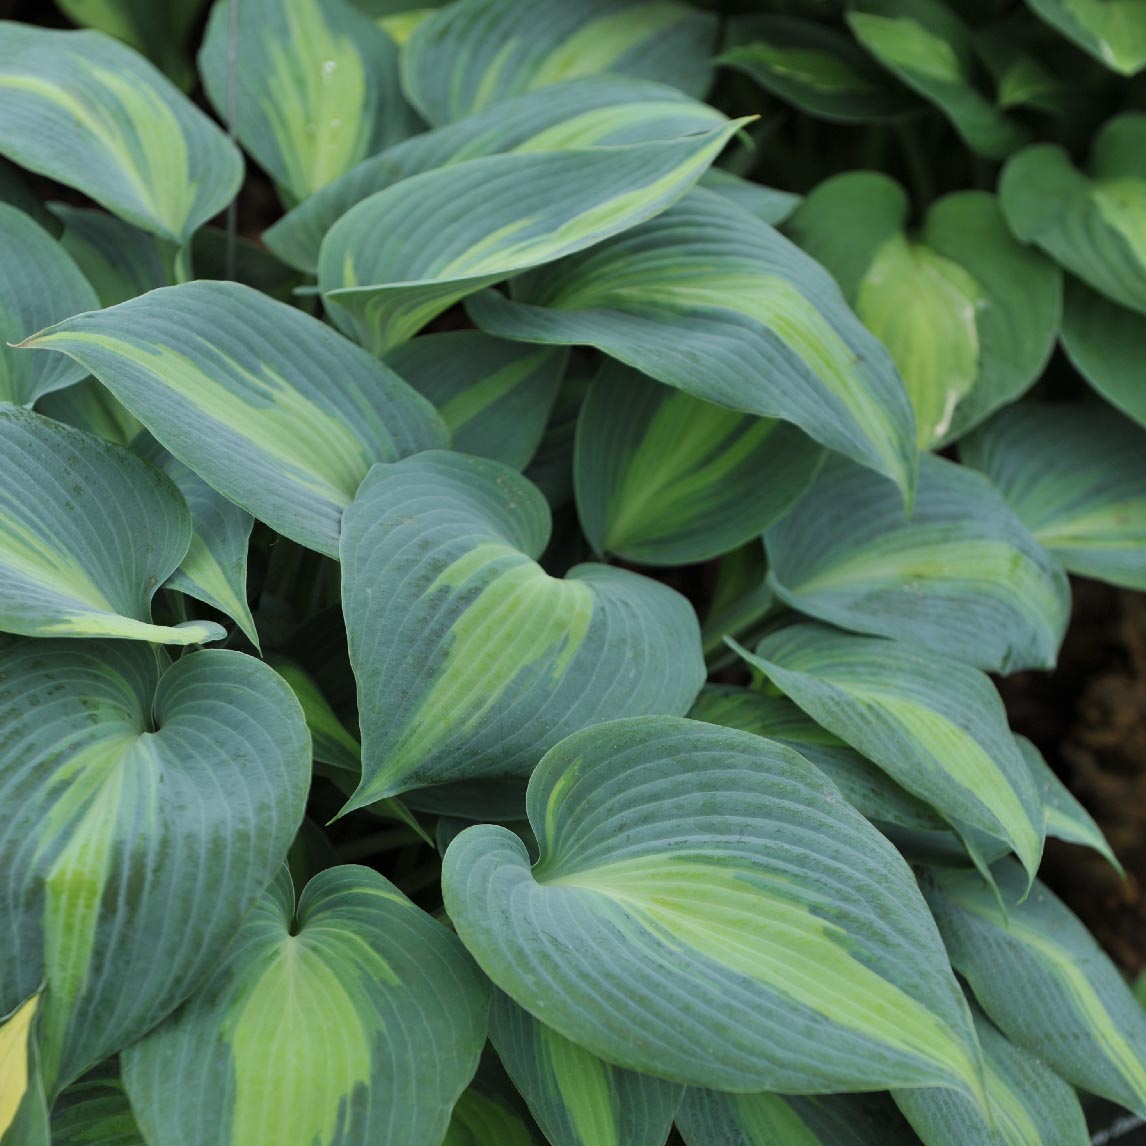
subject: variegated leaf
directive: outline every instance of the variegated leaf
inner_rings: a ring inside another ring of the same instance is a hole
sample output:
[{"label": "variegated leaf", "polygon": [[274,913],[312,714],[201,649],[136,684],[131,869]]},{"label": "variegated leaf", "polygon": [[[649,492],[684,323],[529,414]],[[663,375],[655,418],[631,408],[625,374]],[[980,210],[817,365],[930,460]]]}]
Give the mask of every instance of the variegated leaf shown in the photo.
[{"label": "variegated leaf", "polygon": [[345,517],[342,545],[343,597],[351,659],[357,677],[363,740],[363,779],[346,810],[415,788],[482,776],[527,775],[548,748],[578,728],[619,716],[686,712],[704,680],[698,625],[690,605],[669,587],[627,571],[603,565],[580,565],[562,579],[552,578],[535,562],[549,540],[550,514],[541,493],[516,472],[494,461],[432,450],[372,471]]},{"label": "variegated leaf", "polygon": [[956,11],[939,0],[857,0],[849,6],[846,21],[859,42],[884,68],[946,115],[968,148],[989,159],[1003,159],[1030,138],[1026,128],[1000,110],[992,98],[977,87],[977,64],[971,31]]},{"label": "variegated leaf", "polygon": [[183,496],[191,515],[191,539],[189,547],[179,566],[164,585],[205,602],[233,619],[257,649],[260,642],[247,599],[247,576],[248,548],[254,520],[250,514],[215,490],[193,471],[175,458],[148,434],[142,434],[133,445],[133,450],[163,472],[173,481]]},{"label": "variegated leaf", "polygon": [[17,354],[9,345],[53,322],[97,308],[100,304],[92,288],[64,248],[25,213],[0,202],[0,247],[5,253],[0,265],[0,401],[29,406],[41,395],[68,387],[83,378],[86,372],[79,364],[57,359]]},{"label": "variegated leaf", "polygon": [[889,355],[848,310],[832,277],[775,231],[711,190],[700,188],[657,218],[593,248],[516,279],[511,300],[487,291],[466,303],[478,325],[494,334],[536,343],[593,345],[651,377],[710,402],[747,413],[794,422],[812,438],[892,478],[906,492],[913,486],[916,457],[914,419],[908,397]]},{"label": "variegated leaf", "polygon": [[821,725],[878,765],[903,787],[930,805],[958,832],[979,863],[983,859],[966,829],[974,828],[1010,845],[1033,879],[1043,847],[1044,815],[1037,787],[1009,731],[1002,702],[987,676],[964,664],[905,643],[844,633],[820,625],[798,624],[768,635],[752,654],[742,650],[742,656]]},{"label": "variegated leaf", "polygon": [[1023,404],[1002,412],[960,445],[961,458],[987,474],[1036,539],[1071,572],[1146,591],[1146,431],[1103,404]]},{"label": "variegated leaf", "polygon": [[291,202],[301,201],[376,152],[409,136],[418,129],[418,119],[405,102],[398,81],[398,50],[387,33],[347,0],[237,0],[234,14],[229,0],[215,0],[198,63],[208,97],[224,122],[231,122],[240,141]]},{"label": "variegated leaf", "polygon": [[524,469],[538,448],[555,401],[568,357],[563,350],[528,347],[489,336],[477,331],[459,331],[423,336],[394,349],[385,362],[437,408],[450,432],[452,447],[458,451],[498,460],[518,470]]},{"label": "variegated leaf", "polygon": [[354,865],[323,870],[307,885],[296,907],[290,877],[283,870],[258,902],[209,975],[175,1014],[123,1054],[124,1081],[149,1146],[198,1146],[207,1141],[234,1146],[269,1146],[292,1142],[318,1146],[437,1146],[444,1137],[453,1105],[473,1075],[485,1040],[489,988],[454,934],[419,909],[377,872]]},{"label": "variegated leaf", "polygon": [[709,58],[715,46],[716,19],[675,0],[461,0],[419,24],[402,56],[403,83],[408,97],[431,124],[440,126],[482,111],[513,96],[565,80],[609,72],[664,82],[695,96],[703,96],[710,82]]},{"label": "variegated leaf", "polygon": [[586,536],[597,552],[614,554],[647,565],[689,564],[723,554],[757,535],[783,513],[808,485],[823,459],[824,451],[790,423],[738,413],[659,383],[619,363],[607,360],[598,374],[581,409],[577,428],[574,475],[578,512]]},{"label": "variegated leaf", "polygon": [[1008,224],[1019,240],[1039,246],[1064,267],[1117,304],[1146,313],[1146,242],[1142,239],[1146,222],[1146,113],[1126,113],[1107,122],[1094,138],[1086,171],[1077,170],[1064,148],[1050,143],[1035,144],[1012,158],[1003,170],[999,187],[1000,203]]},{"label": "variegated leaf", "polygon": [[1079,1100],[1072,1087],[1048,1068],[1040,1058],[1008,1041],[977,1009],[972,1009],[983,1058],[985,1083],[989,1104],[989,1115],[956,1091],[928,1089],[896,1091],[894,1099],[926,1146],[1074,1146],[1089,1146],[1090,1138]]},{"label": "variegated leaf", "polygon": [[569,255],[631,228],[667,209],[695,183],[746,120],[736,120],[700,134],[628,145],[497,155],[474,159],[410,177],[360,202],[339,219],[323,239],[318,262],[319,287],[331,317],[366,348],[379,355],[404,342],[451,304],[522,271]]},{"label": "variegated leaf", "polygon": [[530,1016],[501,991],[494,991],[490,1015],[490,1037],[504,1065],[552,1146],[664,1146],[684,1090],[679,1085],[614,1067]]},{"label": "variegated leaf", "polygon": [[221,493],[282,534],[332,557],[337,554],[340,516],[372,464],[444,444],[448,433],[431,405],[382,364],[314,318],[236,283],[197,282],[155,291],[131,301],[57,325],[26,341],[25,346],[63,351],[95,374],[147,427],[164,447]]},{"label": "variegated leaf", "polygon": [[1061,273],[1048,258],[1012,238],[993,195],[975,191],[951,193],[930,206],[918,233],[907,231],[910,202],[901,187],[889,177],[873,172],[853,172],[833,177],[812,190],[785,228],[801,247],[832,272],[860,319],[890,350],[915,406],[919,448],[927,449],[957,437],[999,407],[1015,399],[1038,379],[1054,347],[1061,307]]},{"label": "variegated leaf", "polygon": [[1034,1053],[1069,1082],[1146,1116],[1146,1015],[1119,973],[1084,926],[1041,882],[1025,898],[1026,880],[1018,866],[1006,860],[992,868],[997,892],[972,872],[936,872],[923,886],[955,969],[965,978],[989,1018],[1014,1042]]},{"label": "variegated leaf", "polygon": [[41,1138],[46,1131],[47,1110],[35,1057],[35,1043],[32,1032],[41,1001],[41,991],[37,990],[0,1017],[0,1077],[5,1081],[0,1093],[0,1142],[23,1133],[30,1140],[32,1127],[37,1125]]},{"label": "variegated leaf", "polygon": [[26,167],[81,191],[127,221],[178,244],[185,244],[195,230],[225,207],[237,191],[244,171],[240,155],[221,130],[150,64],[134,51],[96,31],[63,32],[3,21],[0,30],[0,152]]},{"label": "variegated leaf", "polygon": [[915,1137],[887,1095],[828,1095],[816,1097],[758,1093],[736,1094],[688,1088],[676,1121],[686,1146],[916,1146]]},{"label": "variegated leaf", "polygon": [[0,754],[0,801],[12,811],[0,827],[0,866],[11,875],[0,889],[0,1011],[7,1011],[46,983],[35,1035],[44,1085],[50,1097],[91,1066],[145,1033],[180,1003],[211,964],[282,861],[302,817],[310,775],[309,740],[299,707],[284,682],[259,661],[235,652],[207,651],[185,656],[168,668],[161,652],[141,643],[19,640],[0,649],[0,719],[7,733]]},{"label": "variegated leaf", "polygon": [[1120,875],[1124,875],[1123,868],[1098,825],[1047,763],[1035,745],[1024,736],[1016,735],[1015,739],[1039,790],[1046,814],[1046,835],[1052,837],[1091,848],[1106,858]]},{"label": "variegated leaf", "polygon": [[991,483],[969,469],[931,455],[922,456],[915,502],[910,519],[889,484],[845,459],[830,457],[806,494],[765,534],[772,588],[780,599],[804,614],[846,629],[909,641],[992,672],[1053,667],[1072,608],[1068,580],[1059,563],[1047,553]]},{"label": "variegated leaf", "polygon": [[733,17],[728,23],[727,42],[717,62],[747,75],[767,91],[811,116],[844,123],[868,123],[901,118],[921,107],[911,92],[881,70],[847,34],[829,25],[794,16],[769,14]]},{"label": "variegated leaf", "polygon": [[904,1085],[937,1085],[980,1094],[978,1055],[969,1013],[908,868],[889,843],[865,821],[809,763],[791,750],[743,732],[663,716],[606,722],[568,737],[548,753],[529,779],[529,818],[541,851],[534,867],[517,835],[493,824],[468,828],[449,845],[442,870],[445,906],[460,936],[494,983],[543,1023],[614,1065],[693,1085],[740,1091],[775,1089],[813,1093]]},{"label": "variegated leaf", "polygon": [[212,621],[195,621],[173,626],[152,624],[151,601],[156,589],[180,566],[191,542],[191,517],[182,495],[171,480],[128,450],[20,408],[0,405],[0,631],[39,636],[114,637],[174,644],[196,644],[219,639],[225,631]]},{"label": "variegated leaf", "polygon": [[564,82],[510,99],[493,109],[405,141],[361,163],[293,209],[263,233],[264,242],[284,260],[304,271],[316,273],[322,239],[339,217],[367,197],[408,177],[466,160],[500,153],[548,151],[571,147],[616,146],[658,139],[669,139],[718,127],[726,120],[720,112],[669,87],[647,81],[607,76],[598,76]]}]

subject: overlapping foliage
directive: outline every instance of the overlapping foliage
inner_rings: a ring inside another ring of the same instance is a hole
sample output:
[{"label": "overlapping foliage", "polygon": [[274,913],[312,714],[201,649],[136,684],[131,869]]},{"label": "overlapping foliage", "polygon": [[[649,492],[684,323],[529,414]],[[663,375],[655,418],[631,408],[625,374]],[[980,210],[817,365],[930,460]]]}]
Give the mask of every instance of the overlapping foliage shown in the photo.
[{"label": "overlapping foliage", "polygon": [[177,0],[59,0],[79,31],[0,21],[0,1054],[2,1146],[664,1146],[1084,1144],[1090,1095],[1146,1116],[1146,1014],[1083,925],[1037,878],[1048,835],[1118,858],[1031,742],[1014,735],[991,674],[1053,669],[1071,613],[1070,573],[1146,591],[1146,90],[1146,9],[1139,0],[695,0]]}]

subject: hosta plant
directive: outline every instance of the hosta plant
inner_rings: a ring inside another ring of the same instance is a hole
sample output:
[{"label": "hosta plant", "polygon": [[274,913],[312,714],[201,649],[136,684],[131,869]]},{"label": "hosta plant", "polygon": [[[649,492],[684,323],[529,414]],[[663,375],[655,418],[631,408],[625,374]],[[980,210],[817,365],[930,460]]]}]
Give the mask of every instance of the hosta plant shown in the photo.
[{"label": "hosta plant", "polygon": [[1098,1099],[1146,1117],[1146,1014],[1098,942],[1038,876],[1048,835],[1120,860],[1035,744],[1012,731],[998,685],[1007,673],[1053,670],[1071,617],[1072,575],[1146,591],[1146,88],[1146,9],[1139,0],[422,0],[66,0],[55,13],[9,3],[0,38],[0,1134],[3,1146],[665,1146],[1082,1145]]}]

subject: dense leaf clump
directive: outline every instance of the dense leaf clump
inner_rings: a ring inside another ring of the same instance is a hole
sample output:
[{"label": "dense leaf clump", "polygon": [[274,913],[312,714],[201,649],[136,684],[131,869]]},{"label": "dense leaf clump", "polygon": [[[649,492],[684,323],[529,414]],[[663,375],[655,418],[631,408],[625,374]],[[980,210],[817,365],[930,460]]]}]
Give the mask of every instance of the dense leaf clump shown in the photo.
[{"label": "dense leaf clump", "polygon": [[1146,591],[1146,87],[1146,8],[1140,0],[221,0],[59,0],[59,13],[0,23],[0,1136],[4,1146],[824,1146],[1082,1146],[1096,1099],[1146,1117],[1146,1013],[1089,932],[1037,877],[1048,835],[1119,859],[1033,743],[1011,731],[997,675],[1054,668],[1071,614],[1071,574]]}]

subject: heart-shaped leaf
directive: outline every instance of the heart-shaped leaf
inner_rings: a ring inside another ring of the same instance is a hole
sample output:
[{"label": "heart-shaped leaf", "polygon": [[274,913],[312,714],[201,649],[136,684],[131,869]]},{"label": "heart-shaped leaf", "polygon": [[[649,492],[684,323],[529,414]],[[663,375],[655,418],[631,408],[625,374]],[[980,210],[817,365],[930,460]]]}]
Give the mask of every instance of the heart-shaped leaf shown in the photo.
[{"label": "heart-shaped leaf", "polygon": [[965,829],[972,827],[1010,845],[1033,878],[1042,852],[1044,815],[1037,788],[1011,735],[999,695],[986,675],[964,664],[905,643],[844,633],[820,625],[800,624],[772,633],[758,645],[755,655],[741,649],[741,655],[820,724],[880,766],[903,787],[931,805],[962,836],[973,858],[982,859]]},{"label": "heart-shaped leaf", "polygon": [[847,308],[831,276],[776,232],[712,191],[700,188],[657,218],[597,246],[515,280],[512,300],[487,291],[466,303],[478,325],[492,333],[531,342],[594,346],[649,376],[705,400],[743,412],[793,422],[814,439],[890,477],[906,492],[914,482],[916,429],[908,396],[888,354]]},{"label": "heart-shaped leaf", "polygon": [[1140,365],[1146,358],[1146,325],[1140,312],[1121,306],[1072,278],[1067,285],[1061,335],[1063,349],[1075,367],[1104,399],[1146,428],[1146,388],[1141,385]]},{"label": "heart-shaped leaf", "polygon": [[811,480],[823,459],[824,451],[790,423],[740,414],[657,382],[617,362],[606,361],[582,405],[577,429],[574,473],[578,512],[586,536],[598,553],[611,553],[645,565],[667,565],[699,562],[728,551],[758,535],[790,506]]},{"label": "heart-shaped leaf", "polygon": [[1005,861],[992,868],[998,894],[972,872],[938,872],[923,886],[953,963],[989,1017],[1010,1039],[1039,1057],[1067,1081],[1146,1116],[1146,1016],[1119,973],[1081,922],[1040,882],[1024,900],[1026,881],[1017,865]]},{"label": "heart-shaped leaf", "polygon": [[1146,308],[1146,113],[1128,113],[1108,121],[1094,138],[1086,174],[1075,168],[1064,148],[1048,143],[1033,145],[1012,158],[1003,169],[999,187],[1000,204],[1010,228],[1021,241],[1036,244],[1067,269],[1114,302],[1142,313]]},{"label": "heart-shaped leaf", "polygon": [[1036,539],[1072,572],[1140,590],[1146,590],[1146,431],[1098,402],[1082,404],[1023,404],[1002,412],[960,444],[961,457],[968,464],[986,473]]},{"label": "heart-shaped leaf", "polygon": [[236,283],[196,282],[154,291],[118,306],[64,322],[26,341],[25,346],[63,351],[91,371],[143,422],[161,444],[216,489],[282,534],[332,557],[337,554],[340,516],[372,464],[445,444],[447,431],[431,406],[385,366],[314,318]]},{"label": "heart-shaped leaf", "polygon": [[292,201],[303,200],[367,157],[415,133],[419,120],[404,101],[398,81],[398,51],[392,39],[373,21],[347,0],[233,0],[216,0],[198,59],[206,93],[223,121],[231,123],[241,143]]},{"label": "heart-shaped leaf", "polygon": [[847,23],[861,45],[886,69],[944,114],[970,149],[989,159],[1003,159],[1030,137],[1026,129],[1000,111],[993,99],[980,90],[976,82],[976,65],[972,33],[957,13],[938,0],[856,0],[848,6]]},{"label": "heart-shaped leaf", "polygon": [[711,78],[709,58],[715,45],[716,18],[674,0],[460,0],[421,23],[402,52],[402,79],[407,96],[429,122],[437,127],[484,110],[507,99],[560,81],[608,72],[661,81],[699,97],[705,94]]},{"label": "heart-shaped leaf", "polygon": [[118,637],[173,644],[194,644],[220,639],[225,631],[209,620],[166,626],[151,624],[151,601],[156,589],[181,565],[191,541],[191,519],[186,502],[170,479],[128,450],[17,407],[0,405],[0,630],[34,636]]},{"label": "heart-shaped leaf", "polygon": [[563,580],[551,577],[535,562],[549,539],[550,515],[541,493],[520,475],[499,463],[452,453],[430,451],[372,471],[345,517],[342,547],[343,597],[351,659],[357,677],[363,740],[363,779],[347,810],[411,789],[475,776],[528,774],[544,753],[561,738],[585,726],[619,716],[686,712],[704,680],[698,625],[689,603],[667,586],[624,570],[602,565],[575,566]]},{"label": "heart-shaped leaf", "polygon": [[717,110],[658,83],[612,76],[597,76],[561,83],[519,96],[460,122],[409,139],[360,164],[294,208],[262,234],[265,242],[279,257],[302,270],[316,273],[322,240],[333,224],[355,204],[407,177],[477,157],[513,151],[548,151],[562,148],[619,145],[658,139],[669,139],[718,127],[726,120]]},{"label": "heart-shaped leaf", "polygon": [[5,253],[0,265],[0,401],[29,406],[41,395],[70,386],[80,380],[86,373],[82,366],[65,360],[17,354],[9,345],[47,325],[100,305],[93,289],[63,247],[26,214],[0,202],[0,245]]},{"label": "heart-shaped leaf", "polygon": [[925,449],[957,437],[1001,405],[1014,400],[1038,379],[1054,347],[1061,306],[1061,273],[1046,257],[1012,239],[993,196],[981,191],[949,194],[930,207],[918,234],[906,231],[910,202],[900,186],[885,175],[855,171],[829,179],[812,190],[785,228],[801,247],[832,272],[859,317],[891,352],[915,408],[919,447]]},{"label": "heart-shaped leaf", "polygon": [[494,991],[490,1015],[490,1038],[515,1085],[524,1097],[548,1141],[555,1146],[599,1146],[605,1142],[631,1146],[664,1146],[681,1099],[682,1087],[662,1080],[614,1067],[535,1019],[500,991]]},{"label": "heart-shaped leaf", "polygon": [[933,1084],[979,1094],[978,1056],[970,1016],[909,870],[895,851],[809,763],[790,750],[746,733],[674,718],[639,718],[600,724],[569,737],[546,755],[529,780],[529,818],[541,851],[533,870],[521,839],[493,824],[470,827],[450,844],[443,864],[443,891],[447,910],[463,941],[496,985],[548,1026],[613,1064],[693,1085],[746,1092],[765,1088],[802,1092]]},{"label": "heart-shaped leaf", "polygon": [[844,628],[911,642],[990,671],[1053,667],[1070,614],[1070,589],[1062,567],[1047,553],[991,483],[966,468],[931,455],[922,456],[913,514],[907,519],[894,490],[876,476],[843,458],[830,457],[809,490],[783,519],[767,531],[765,539],[770,565],[770,583],[778,597],[802,613]]},{"label": "heart-shaped leaf", "polygon": [[451,445],[458,451],[496,460],[522,471],[537,451],[560,384],[568,356],[561,350],[528,347],[492,337],[478,331],[461,331],[423,336],[394,349],[387,357],[387,364],[436,407],[451,433]]},{"label": "heart-shaped leaf", "polygon": [[854,1095],[796,1096],[767,1093],[732,1094],[694,1088],[687,1089],[676,1123],[686,1146],[917,1146],[916,1137],[886,1095]]},{"label": "heart-shaped leaf", "polygon": [[124,1081],[150,1146],[187,1146],[217,1140],[239,1143],[304,1142],[311,1146],[369,1142],[372,1146],[435,1146],[442,1141],[454,1103],[474,1073],[485,1038],[489,988],[456,937],[371,869],[345,865],[320,872],[305,888],[296,910],[290,878],[284,870],[258,902],[207,977],[178,1011],[123,1055]]},{"label": "heart-shaped leaf", "polygon": [[977,1008],[972,1008],[978,1038],[983,1053],[984,1077],[991,1115],[953,1090],[918,1089],[896,1091],[894,1098],[925,1146],[950,1146],[954,1143],[999,1143],[1005,1146],[1052,1143],[1056,1146],[1088,1146],[1090,1138],[1078,1098],[1072,1087],[1052,1071],[1039,1058],[1010,1042]]},{"label": "heart-shaped leaf", "polygon": [[302,817],[310,775],[310,741],[296,700],[272,669],[240,653],[215,650],[193,653],[164,669],[162,654],[140,643],[20,640],[0,648],[0,721],[7,732],[0,753],[0,798],[11,811],[0,828],[0,864],[10,875],[0,890],[0,910],[6,922],[0,941],[0,1011],[7,1011],[46,982],[35,1034],[44,1084],[49,1097],[100,1060],[144,1034],[183,1000],[211,964],[282,861]]},{"label": "heart-shaped leaf", "polygon": [[880,69],[843,31],[811,20],[781,15],[749,15],[730,19],[726,44],[717,62],[748,75],[770,93],[810,115],[835,122],[876,122],[903,117],[921,106],[911,93]]},{"label": "heart-shaped leaf", "polygon": [[493,155],[412,176],[362,201],[340,218],[323,240],[318,263],[319,287],[332,318],[366,348],[380,355],[412,337],[426,323],[454,303],[512,275],[591,246],[665,211],[695,183],[747,119],[728,122],[705,133],[621,146]]},{"label": "heart-shaped leaf", "polygon": [[221,130],[144,58],[99,32],[50,30],[19,23],[2,22],[0,34],[0,151],[22,166],[81,191],[127,221],[180,245],[185,244],[198,227],[222,210],[237,193],[243,170],[241,155]]}]

